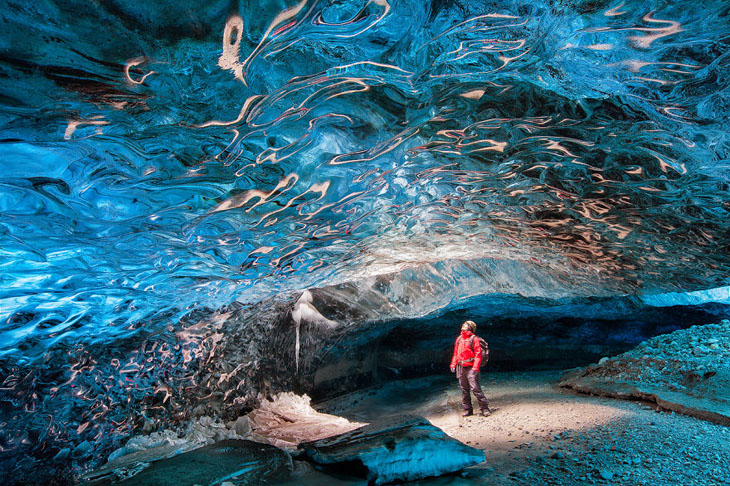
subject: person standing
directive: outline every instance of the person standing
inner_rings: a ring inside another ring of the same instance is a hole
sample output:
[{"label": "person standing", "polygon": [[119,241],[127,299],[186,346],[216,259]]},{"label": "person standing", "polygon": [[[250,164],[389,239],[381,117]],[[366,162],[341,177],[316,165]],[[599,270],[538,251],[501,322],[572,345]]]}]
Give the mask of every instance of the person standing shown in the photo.
[{"label": "person standing", "polygon": [[466,320],[461,327],[461,332],[456,341],[450,366],[451,372],[456,374],[462,393],[462,403],[464,410],[463,417],[474,415],[470,393],[474,394],[479,404],[481,415],[489,416],[492,412],[489,408],[487,399],[484,394],[479,383],[479,368],[482,362],[483,356],[479,338],[475,335],[476,325],[472,320]]}]

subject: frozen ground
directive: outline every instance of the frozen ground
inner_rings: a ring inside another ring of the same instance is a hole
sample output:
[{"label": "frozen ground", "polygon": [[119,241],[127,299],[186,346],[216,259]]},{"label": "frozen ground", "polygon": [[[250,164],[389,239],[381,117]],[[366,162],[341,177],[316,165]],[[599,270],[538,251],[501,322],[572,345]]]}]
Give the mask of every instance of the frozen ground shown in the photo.
[{"label": "frozen ground", "polygon": [[[487,373],[482,378],[483,387],[495,412],[491,417],[460,417],[460,397],[455,379],[435,378],[390,383],[386,386],[349,395],[320,405],[322,410],[354,420],[364,421],[405,411],[421,414],[454,438],[485,451],[486,461],[483,465],[470,468],[463,475],[438,478],[413,484],[434,485],[575,484],[730,485],[730,428],[682,415],[659,411],[644,403],[577,394],[557,387],[560,372],[535,373]],[[301,464],[295,473],[311,480],[316,473]],[[339,479],[328,484],[357,484]]]},{"label": "frozen ground", "polygon": [[[465,470],[460,474],[406,483],[427,486],[497,485],[579,485],[588,484],[653,485],[730,485],[730,428],[688,416],[662,411],[647,403],[580,394],[558,386],[561,371],[524,373],[484,373],[482,384],[495,412],[492,416],[461,418],[459,387],[453,377],[436,377],[389,383],[316,405],[317,410],[349,419],[350,428],[354,422],[370,422],[405,413],[420,414],[454,438],[486,452],[486,463]],[[307,403],[289,400],[292,410],[276,409],[276,414],[260,414],[245,423],[229,424],[228,435],[235,432],[254,438],[276,429],[271,421],[276,415],[287,424],[284,437],[273,437],[275,442],[285,439],[293,444],[299,441],[295,423],[299,421],[304,433],[321,432],[326,424],[349,424],[343,418],[312,414]],[[319,471],[307,462],[295,459],[293,475],[283,482],[269,483],[279,486],[366,486],[366,481],[344,476],[335,477]],[[216,437],[227,435],[215,428]]]}]

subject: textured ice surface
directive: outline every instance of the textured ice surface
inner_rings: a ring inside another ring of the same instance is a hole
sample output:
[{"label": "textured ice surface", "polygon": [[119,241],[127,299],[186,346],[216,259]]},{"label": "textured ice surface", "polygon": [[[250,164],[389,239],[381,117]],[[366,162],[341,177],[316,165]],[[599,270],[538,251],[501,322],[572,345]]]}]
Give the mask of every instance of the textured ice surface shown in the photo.
[{"label": "textured ice surface", "polygon": [[348,432],[366,424],[350,421],[345,418],[318,412],[311,407],[310,399],[307,395],[301,396],[292,393],[281,393],[269,400],[263,400],[258,408],[247,415],[254,437],[258,440],[283,448],[294,448],[302,442],[322,439]]},{"label": "textured ice surface", "polygon": [[[226,2],[124,3],[49,2],[3,9],[1,112],[2,126],[2,273],[0,351],[34,363],[55,343],[118,339],[140,331],[141,323],[166,322],[197,306],[217,307],[236,299],[249,303],[277,293],[428,266],[440,262],[498,260],[536,266],[557,280],[555,291],[595,294],[695,290],[726,284],[730,96],[727,4],[719,0],[686,7],[685,2],[420,2],[376,0],[242,3],[233,11]],[[443,296],[448,300],[493,289],[458,287]],[[445,275],[459,281],[459,271]]]},{"label": "textured ice surface", "polygon": [[644,296],[642,300],[648,305],[660,307],[666,306],[689,305],[696,305],[709,302],[730,304],[730,287],[722,287],[699,291],[680,293],[672,292],[674,293],[659,294]]},{"label": "textured ice surface", "polygon": [[[71,445],[69,456],[81,462],[114,450],[128,434],[156,424],[160,415],[173,422],[206,412],[206,406],[240,398],[248,388],[264,389],[269,375],[296,381],[290,370],[269,366],[264,332],[281,331],[285,325],[270,316],[274,297],[296,300],[305,288],[335,289],[339,298],[365,293],[361,323],[434,314],[464,299],[486,295],[507,306],[515,295],[547,299],[667,295],[727,287],[730,135],[730,12],[726,1],[682,2],[396,0],[219,2],[47,1],[30,3],[7,1],[0,10],[0,395],[4,435],[0,463],[9,457],[45,461]],[[227,312],[211,312],[232,302],[261,303],[261,318],[247,326],[226,325]],[[218,365],[220,347],[240,361]],[[341,325],[320,330],[335,335],[353,328]]]},{"label": "textured ice surface", "polygon": [[185,429],[176,431],[170,430],[163,430],[149,434],[137,435],[128,440],[122,447],[109,454],[107,468],[110,464],[114,467],[140,461],[140,457],[154,457],[146,462],[169,457],[226,439],[246,439],[249,433],[234,426],[229,428],[224,424],[209,417],[202,417],[197,420],[187,423]]},{"label": "textured ice surface", "polygon": [[211,445],[205,446],[173,457],[151,461],[147,464],[141,464],[139,469],[133,474],[117,470],[99,472],[90,476],[86,484],[101,485],[121,484],[129,486],[146,486],[150,485],[171,486],[216,485],[230,480],[241,486],[256,485],[287,478],[292,469],[291,457],[285,452],[271,445],[258,443],[247,440],[224,440]]},{"label": "textured ice surface", "polygon": [[301,444],[309,460],[349,475],[363,475],[370,483],[379,485],[397,481],[411,481],[458,471],[466,467],[478,464],[485,460],[484,452],[455,440],[423,418],[400,416],[379,423],[371,424],[353,431],[327,439]]}]

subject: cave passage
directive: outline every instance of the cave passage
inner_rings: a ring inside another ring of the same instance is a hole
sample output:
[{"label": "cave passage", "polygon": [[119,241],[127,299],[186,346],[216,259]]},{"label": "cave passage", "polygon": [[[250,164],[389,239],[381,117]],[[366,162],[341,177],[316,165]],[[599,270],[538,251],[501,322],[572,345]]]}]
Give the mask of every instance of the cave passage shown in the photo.
[{"label": "cave passage", "polygon": [[[549,307],[529,301],[514,305],[519,299],[511,298],[513,305],[508,307],[478,298],[435,317],[380,322],[369,328],[357,329],[350,334],[335,333],[332,339],[322,338],[304,352],[311,353],[307,359],[317,364],[311,380],[302,390],[317,400],[323,400],[361,388],[378,385],[388,381],[449,374],[449,364],[460,326],[466,319],[477,322],[477,334],[489,342],[490,356],[484,372],[502,372],[561,371],[597,362],[602,358],[626,352],[652,337],[693,326],[714,323],[730,315],[729,306],[722,304],[644,308],[638,309],[626,301],[610,299],[605,301],[577,302]],[[337,312],[322,306],[324,313]]]},{"label": "cave passage", "polygon": [[[225,456],[215,485],[245,474],[233,466],[246,462],[248,481],[321,479],[323,464],[296,459],[298,471],[288,471],[294,441],[257,434],[252,416],[273,414],[284,396],[306,417],[343,399],[420,386],[429,406],[393,401],[460,437],[448,458],[418,472],[478,474],[441,478],[449,484],[501,482],[563,484],[565,479],[640,484],[685,466],[680,482],[710,484],[730,475],[722,437],[730,391],[726,341],[730,285],[730,11],[727,0],[342,0],[46,0],[39,2],[0,0],[0,485],[75,485],[89,474],[136,475],[153,462],[160,468]],[[473,319],[492,350],[483,377],[503,409],[492,424],[459,422],[449,358],[460,323]],[[530,426],[548,450],[533,454],[522,420],[552,420],[527,398],[539,396],[563,423],[551,450],[546,426]],[[665,454],[646,462],[647,447],[628,441],[594,460],[589,456],[621,434],[651,438]],[[423,441],[438,449],[440,433],[417,421],[402,429],[402,444]],[[351,458],[345,467],[372,474],[381,456]],[[484,424],[501,445],[498,452],[481,436],[458,435]],[[470,470],[478,451],[495,451],[493,479],[488,464]],[[652,403],[663,415],[635,404],[610,405],[608,396]],[[583,406],[597,418],[576,432]],[[524,468],[509,456],[533,459],[538,468]],[[113,471],[104,468],[116,460],[131,462]],[[694,436],[712,437],[704,449]]]}]

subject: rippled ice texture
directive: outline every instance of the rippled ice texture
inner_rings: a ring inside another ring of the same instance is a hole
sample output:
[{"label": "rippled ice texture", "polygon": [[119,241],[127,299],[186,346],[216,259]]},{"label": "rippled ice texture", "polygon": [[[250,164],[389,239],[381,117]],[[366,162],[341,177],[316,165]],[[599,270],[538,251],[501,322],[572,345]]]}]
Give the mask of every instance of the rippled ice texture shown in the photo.
[{"label": "rippled ice texture", "polygon": [[[232,2],[8,1],[0,11],[0,353],[6,366],[34,366],[50,359],[51,350],[105,343],[166,326],[196,307],[215,308],[236,300],[249,304],[285,292],[358,280],[379,275],[436,275],[444,302],[501,289],[538,297],[601,296],[699,290],[728,284],[730,117],[730,7],[726,1],[552,1],[388,0]],[[462,273],[488,267],[514,269],[460,286]],[[525,282],[515,268],[546,277]],[[36,399],[25,397],[25,409],[33,409]]]},{"label": "rippled ice texture", "polygon": [[196,306],[217,307],[237,299],[251,303],[280,292],[347,281],[440,261],[498,259],[536,265],[565,281],[563,294],[595,295],[695,290],[728,283],[728,180],[730,93],[730,14],[727,2],[514,2],[353,0],[286,2],[138,2],[7,2],[2,11],[0,210],[2,268],[0,353],[32,361],[63,339],[110,339],[135,332],[142,319],[177,316]]}]

